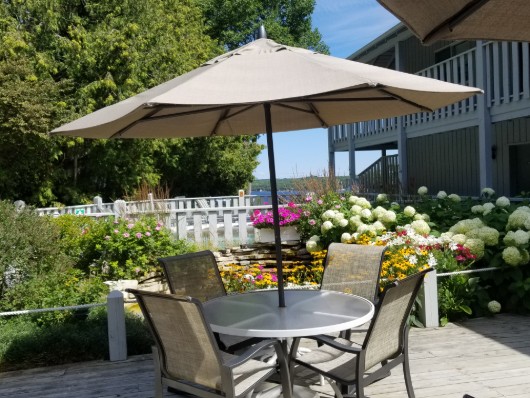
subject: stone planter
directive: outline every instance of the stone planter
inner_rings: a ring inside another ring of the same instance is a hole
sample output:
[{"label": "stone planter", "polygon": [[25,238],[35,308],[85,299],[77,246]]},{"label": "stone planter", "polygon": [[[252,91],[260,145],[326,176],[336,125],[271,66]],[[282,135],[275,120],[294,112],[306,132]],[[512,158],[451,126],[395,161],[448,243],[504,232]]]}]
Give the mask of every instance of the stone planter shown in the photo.
[{"label": "stone planter", "polygon": [[[274,230],[271,228],[255,228],[255,242],[264,243],[270,243],[275,241],[274,236]],[[281,241],[300,241],[300,234],[296,230],[296,226],[280,226]]]}]

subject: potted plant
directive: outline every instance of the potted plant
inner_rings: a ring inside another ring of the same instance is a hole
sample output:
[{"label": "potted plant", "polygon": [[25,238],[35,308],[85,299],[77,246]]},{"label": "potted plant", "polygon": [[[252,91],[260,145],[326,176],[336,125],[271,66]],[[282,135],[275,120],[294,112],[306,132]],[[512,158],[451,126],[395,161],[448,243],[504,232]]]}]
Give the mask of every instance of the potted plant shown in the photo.
[{"label": "potted plant", "polygon": [[[298,225],[302,209],[293,202],[289,202],[287,206],[279,208],[280,229],[282,241],[295,241],[301,239],[296,227]],[[259,210],[255,210],[251,216],[252,223],[255,229],[255,241],[263,243],[270,242],[274,242],[274,233],[273,226],[274,224],[272,211],[268,211],[264,213]]]}]

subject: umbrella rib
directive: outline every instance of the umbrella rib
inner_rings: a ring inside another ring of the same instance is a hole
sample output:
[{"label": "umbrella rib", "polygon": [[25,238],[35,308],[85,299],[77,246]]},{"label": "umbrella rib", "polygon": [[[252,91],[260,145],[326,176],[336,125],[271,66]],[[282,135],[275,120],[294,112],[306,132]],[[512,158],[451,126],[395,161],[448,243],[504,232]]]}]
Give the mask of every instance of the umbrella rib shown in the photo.
[{"label": "umbrella rib", "polygon": [[463,8],[458,12],[442,22],[430,31],[423,39],[423,43],[428,43],[431,39],[434,36],[440,31],[446,27],[448,27],[451,32],[458,25],[472,14],[489,2],[489,0],[476,0],[469,3]]},{"label": "umbrella rib", "polygon": [[[314,115],[320,122],[323,128],[324,127],[329,127],[329,125],[321,118],[317,109],[311,102],[308,102],[308,106],[311,108],[310,110],[301,108],[295,106],[289,105],[282,103],[272,103],[272,105],[289,109]],[[296,101],[299,102],[301,101]]]},{"label": "umbrella rib", "polygon": [[381,91],[388,95],[393,97],[393,98],[401,101],[408,104],[416,107],[420,109],[420,111],[427,112],[425,111],[432,112],[434,111],[434,109],[429,108],[417,103],[404,98],[396,94],[386,91],[388,90],[381,89]]},{"label": "umbrella rib", "polygon": [[150,112],[145,116],[141,119],[137,120],[130,124],[119,130],[115,133],[110,136],[109,139],[113,139],[119,137],[120,137],[129,129],[133,127],[140,122],[146,118],[150,118],[150,117],[155,114],[160,110],[156,109],[152,109],[154,110]]}]

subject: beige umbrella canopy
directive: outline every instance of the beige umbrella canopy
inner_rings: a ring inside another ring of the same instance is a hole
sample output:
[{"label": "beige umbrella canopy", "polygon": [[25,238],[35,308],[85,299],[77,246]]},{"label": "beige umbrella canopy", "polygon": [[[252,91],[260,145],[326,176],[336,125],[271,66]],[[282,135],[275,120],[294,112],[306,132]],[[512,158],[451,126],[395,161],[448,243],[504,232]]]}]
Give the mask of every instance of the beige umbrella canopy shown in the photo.
[{"label": "beige umbrella canopy", "polygon": [[[402,115],[423,111],[430,111],[464,99],[482,91],[476,88],[462,86],[324,55],[303,49],[286,46],[267,39],[259,39],[251,43],[213,59],[196,69],[135,96],[97,111],[53,130],[52,134],[79,136],[89,138],[164,138],[245,135],[267,133],[267,138],[276,248],[278,263],[278,280],[282,281],[281,240],[280,236],[272,132],[306,129]],[[284,307],[283,285],[279,282],[279,305]]]},{"label": "beige umbrella canopy", "polygon": [[378,0],[378,2],[399,18],[424,44],[430,44],[439,40],[489,40],[512,41],[530,41],[530,1],[526,0]]}]

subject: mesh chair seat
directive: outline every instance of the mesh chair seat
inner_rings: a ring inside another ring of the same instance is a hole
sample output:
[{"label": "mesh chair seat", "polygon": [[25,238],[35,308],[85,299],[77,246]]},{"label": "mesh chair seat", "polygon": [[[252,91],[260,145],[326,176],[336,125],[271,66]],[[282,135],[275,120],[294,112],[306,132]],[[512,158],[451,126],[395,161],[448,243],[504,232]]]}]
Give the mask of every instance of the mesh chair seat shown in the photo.
[{"label": "mesh chair seat", "polygon": [[375,302],[379,292],[379,282],[383,257],[386,247],[382,246],[361,245],[353,244],[333,243],[329,246],[325,261],[323,279],[322,277],[321,289],[341,292],[360,296],[369,300]]}]

